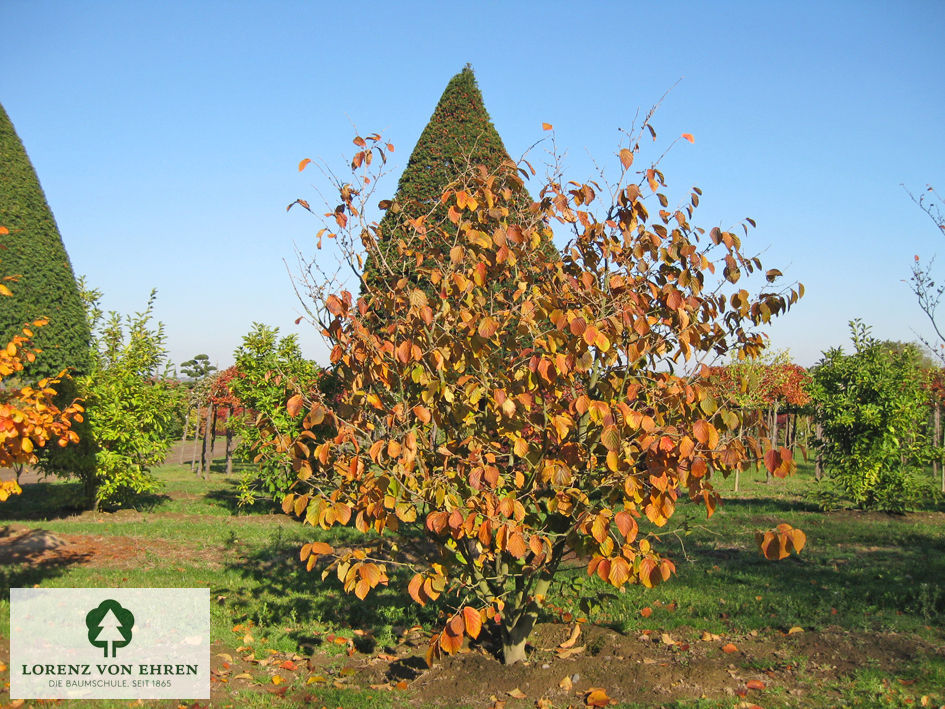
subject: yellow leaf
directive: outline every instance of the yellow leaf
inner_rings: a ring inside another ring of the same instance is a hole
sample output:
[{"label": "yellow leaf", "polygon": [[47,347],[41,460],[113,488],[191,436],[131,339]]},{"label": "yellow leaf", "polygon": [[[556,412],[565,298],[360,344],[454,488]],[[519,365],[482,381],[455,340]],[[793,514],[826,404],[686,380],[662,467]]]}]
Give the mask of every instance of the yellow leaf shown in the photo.
[{"label": "yellow leaf", "polygon": [[280,675],[274,675],[271,679],[271,680],[274,685],[278,685],[285,681]]},{"label": "yellow leaf", "polygon": [[518,688],[508,691],[507,694],[509,696],[518,699],[524,699],[527,695]]}]

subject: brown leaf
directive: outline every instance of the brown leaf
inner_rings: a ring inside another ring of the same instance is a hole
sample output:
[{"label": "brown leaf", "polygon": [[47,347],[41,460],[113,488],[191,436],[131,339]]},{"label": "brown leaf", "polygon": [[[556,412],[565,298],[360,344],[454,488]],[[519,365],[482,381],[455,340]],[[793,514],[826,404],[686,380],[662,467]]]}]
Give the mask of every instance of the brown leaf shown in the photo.
[{"label": "brown leaf", "polygon": [[524,699],[528,696],[518,688],[515,688],[505,693],[512,698],[520,699]]},{"label": "brown leaf", "polygon": [[294,417],[298,414],[302,406],[303,400],[301,394],[296,394],[289,399],[286,404],[286,408],[289,416]]},{"label": "brown leaf", "polygon": [[765,682],[758,680],[749,680],[746,685],[747,688],[751,690],[761,690],[765,689]]},{"label": "brown leaf", "polygon": [[571,632],[568,639],[561,643],[558,647],[564,649],[573,647],[579,637],[581,633],[581,628],[580,623],[576,623]]}]

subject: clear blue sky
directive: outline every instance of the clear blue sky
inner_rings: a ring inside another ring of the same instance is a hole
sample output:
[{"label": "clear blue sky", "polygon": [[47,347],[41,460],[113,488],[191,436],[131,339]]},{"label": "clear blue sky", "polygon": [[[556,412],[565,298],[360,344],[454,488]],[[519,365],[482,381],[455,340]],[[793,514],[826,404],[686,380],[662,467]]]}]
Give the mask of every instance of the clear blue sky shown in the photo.
[{"label": "clear blue sky", "polygon": [[381,131],[397,146],[398,174],[450,77],[471,62],[493,120],[514,158],[543,137],[541,122],[553,123],[575,180],[592,177],[591,157],[611,164],[621,129],[678,81],[654,120],[662,142],[690,132],[697,142],[677,144],[663,165],[672,200],[682,199],[693,184],[704,189],[698,224],[733,226],[749,215],[759,223],[746,245],[806,287],[808,296],[771,330],[773,344],[809,366],[824,348],[847,343],[847,320],[861,316],[880,337],[909,341],[928,330],[906,283],[913,255],[945,254],[945,243],[899,185],[918,191],[930,182],[945,190],[945,3],[936,1],[781,3],[759,2],[486,2],[482,3],[136,2],[2,0],[3,52],[0,97],[27,149],[58,222],[75,270],[105,292],[105,306],[127,312],[141,309],[153,286],[175,363],[204,351],[224,367],[254,320],[299,333],[307,353],[323,360],[325,351],[310,328],[293,322],[300,312],[283,260],[294,261],[294,244],[312,254],[316,221],[303,210],[284,211],[297,196],[316,202],[317,172],[297,173],[298,160],[309,156],[339,167],[350,154],[353,132]]}]

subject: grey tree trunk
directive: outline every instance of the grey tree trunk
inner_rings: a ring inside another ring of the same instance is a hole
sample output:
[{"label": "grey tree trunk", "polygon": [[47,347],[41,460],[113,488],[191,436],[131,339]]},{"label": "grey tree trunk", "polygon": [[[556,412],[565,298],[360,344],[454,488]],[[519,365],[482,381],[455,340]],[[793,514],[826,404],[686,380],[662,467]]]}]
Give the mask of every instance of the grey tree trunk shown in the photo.
[{"label": "grey tree trunk", "polygon": [[230,421],[232,415],[231,411],[227,418],[227,423],[225,445],[225,470],[227,475],[232,474],[233,458],[233,430]]},{"label": "grey tree trunk", "polygon": [[200,432],[201,420],[199,403],[198,403],[195,414],[195,430],[192,450],[191,471],[199,476],[201,471],[197,468],[198,460],[198,446],[201,439]]},{"label": "grey tree trunk", "polygon": [[205,428],[200,458],[200,475],[205,479],[209,479],[210,460],[208,455],[209,451],[209,444],[208,439],[212,434],[210,429],[212,418],[212,406],[208,405],[205,423]]},{"label": "grey tree trunk", "polygon": [[190,420],[190,410],[189,406],[187,412],[185,416],[185,420],[181,442],[179,460],[179,464],[183,465],[184,453],[184,449],[187,438],[189,428]]}]

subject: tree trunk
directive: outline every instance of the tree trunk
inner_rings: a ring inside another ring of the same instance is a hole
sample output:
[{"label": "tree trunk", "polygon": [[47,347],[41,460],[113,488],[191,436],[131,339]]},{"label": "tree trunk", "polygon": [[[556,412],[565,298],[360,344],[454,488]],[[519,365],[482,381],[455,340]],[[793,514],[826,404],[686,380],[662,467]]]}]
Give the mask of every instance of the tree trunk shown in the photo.
[{"label": "tree trunk", "polygon": [[815,435],[818,442],[817,447],[817,454],[815,460],[815,479],[819,481],[823,478],[822,459],[820,449],[819,442],[823,434],[822,426],[819,422],[816,424]]},{"label": "tree trunk", "polygon": [[[735,467],[734,490],[735,494],[739,492],[739,490],[741,463]],[[738,432],[738,439],[743,441],[743,426],[740,422]]]},{"label": "tree trunk", "polygon": [[[504,609],[508,615],[503,615],[502,632],[502,647],[503,661],[505,665],[511,665],[526,659],[526,644],[538,617],[538,608],[532,601],[528,601],[526,606],[512,626],[506,625],[506,620],[512,623],[512,617],[515,613],[515,609],[509,608]],[[536,581],[533,595],[546,595],[550,586],[550,579],[543,578]]]},{"label": "tree trunk", "polygon": [[210,428],[212,417],[212,406],[208,406],[205,421],[205,428],[200,458],[200,475],[205,479],[209,479],[209,474],[210,462],[208,458],[208,438],[211,434]]},{"label": "tree trunk", "polygon": [[189,406],[187,412],[185,416],[185,420],[181,442],[180,450],[179,463],[181,465],[183,464],[185,443],[186,443],[190,420],[190,409]]},{"label": "tree trunk", "polygon": [[212,420],[210,436],[210,459],[212,460],[215,447],[216,431],[218,414],[218,410],[216,404],[212,404]]},{"label": "tree trunk", "polygon": [[[778,444],[778,425],[777,421],[778,411],[778,405],[776,401],[771,408],[771,444],[772,448],[776,448]],[[772,480],[772,474],[765,465],[766,475],[766,483],[770,483]]]},{"label": "tree trunk", "polygon": [[[933,446],[938,447],[941,441],[941,422],[940,407],[937,402],[933,409]],[[940,454],[936,453],[932,461],[933,473],[933,478],[938,478],[941,458]],[[942,489],[945,491],[945,475],[943,475]]]},{"label": "tree trunk", "polygon": [[233,456],[233,431],[231,423],[232,423],[232,411],[230,411],[227,417],[227,421],[225,445],[225,471],[227,475],[232,474]]},{"label": "tree trunk", "polygon": [[198,403],[195,413],[195,432],[192,450],[191,471],[199,475],[200,473],[199,469],[197,469],[198,453],[198,444],[201,439],[200,432],[201,421],[200,408]]}]

